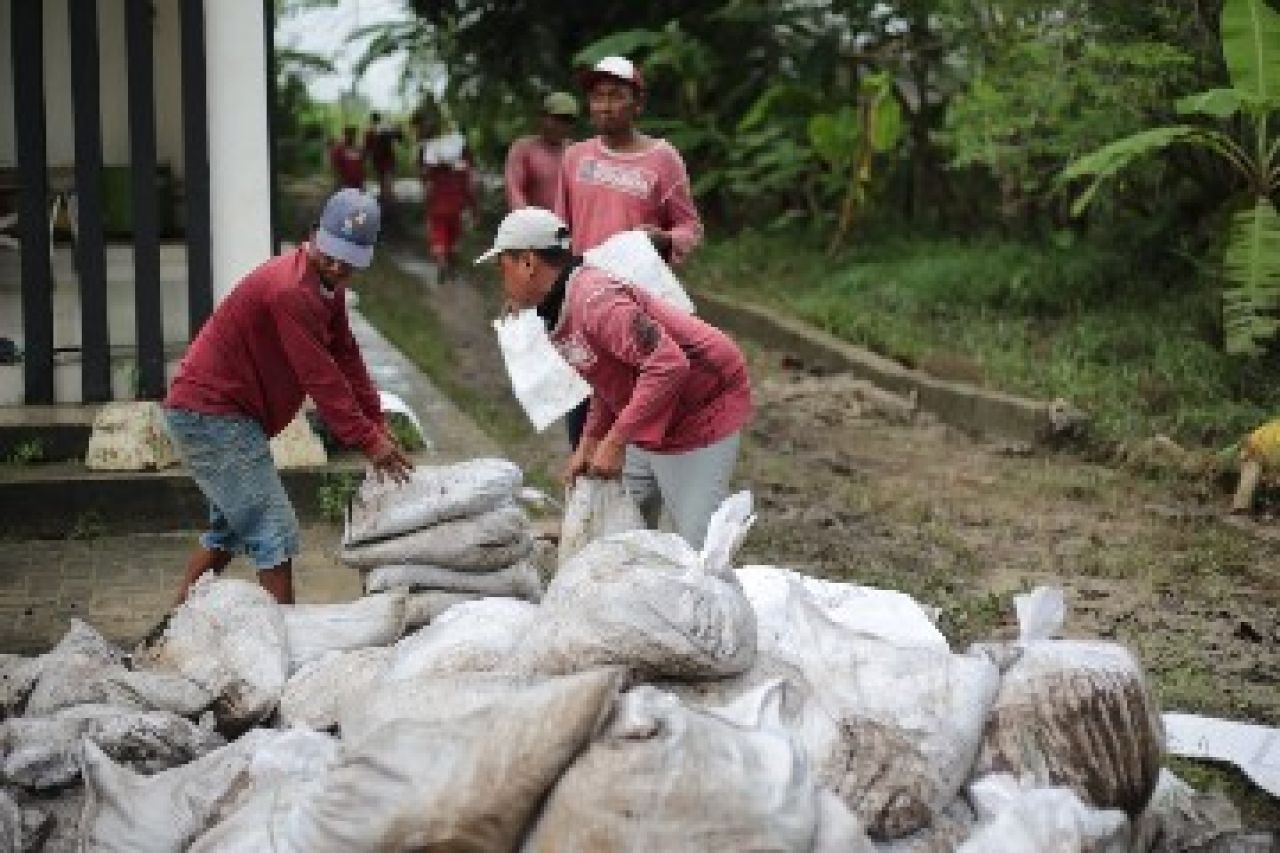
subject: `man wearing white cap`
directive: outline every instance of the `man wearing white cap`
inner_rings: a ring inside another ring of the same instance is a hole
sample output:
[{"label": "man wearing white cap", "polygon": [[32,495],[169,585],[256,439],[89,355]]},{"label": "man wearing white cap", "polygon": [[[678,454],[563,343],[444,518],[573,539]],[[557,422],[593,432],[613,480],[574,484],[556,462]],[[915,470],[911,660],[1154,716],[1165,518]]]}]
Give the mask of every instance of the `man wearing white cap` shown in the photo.
[{"label": "man wearing white cap", "polygon": [[[613,56],[604,58],[581,74],[591,121],[599,135],[570,146],[564,155],[555,211],[572,230],[572,250],[579,255],[623,231],[642,230],[648,233],[659,253],[672,265],[681,263],[702,238],[702,227],[692,196],[688,175],[681,155],[669,142],[641,133],[634,125],[644,106],[645,84],[640,69],[625,57]],[[584,414],[580,408],[566,418],[572,444],[576,445]]]},{"label": "man wearing white cap", "polygon": [[171,436],[209,505],[209,525],[189,563],[180,589],[180,599],[203,573],[223,569],[237,553],[246,553],[257,567],[259,582],[281,603],[293,602],[291,562],[299,547],[298,521],[273,463],[268,441],[296,417],[306,396],[311,397],[328,426],[343,444],[360,448],[378,472],[405,481],[411,465],[386,428],[376,391],[349,327],[344,291],[354,269],[369,267],[380,230],[378,203],[358,189],[344,189],[330,197],[309,242],[266,262],[243,278],[205,323],[183,359],[164,404]]},{"label": "man wearing white cap", "polygon": [[678,533],[694,547],[701,547],[711,515],[727,495],[738,454],[741,430],[751,415],[752,403],[744,356],[729,337],[701,319],[583,262],[573,251],[570,230],[554,213],[538,208],[525,208],[509,213],[499,226],[493,246],[476,263],[497,259],[508,305],[537,309],[559,354],[592,386],[593,394],[582,437],[564,470],[566,482],[582,475],[622,479],[652,527],[664,505]]},{"label": "man wearing white cap", "polygon": [[522,137],[514,141],[509,149],[506,161],[504,180],[509,210],[530,206],[546,208],[554,207],[562,160],[578,114],[578,104],[573,96],[565,92],[552,92],[543,99],[537,134]]}]

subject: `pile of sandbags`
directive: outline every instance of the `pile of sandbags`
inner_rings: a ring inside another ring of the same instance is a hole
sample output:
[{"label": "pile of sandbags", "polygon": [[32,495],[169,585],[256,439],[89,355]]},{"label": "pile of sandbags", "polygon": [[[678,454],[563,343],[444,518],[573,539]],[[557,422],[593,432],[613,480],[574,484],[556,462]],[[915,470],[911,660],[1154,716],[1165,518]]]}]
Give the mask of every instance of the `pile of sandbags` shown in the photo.
[{"label": "pile of sandbags", "polygon": [[[643,850],[765,850],[810,853],[1175,853],[1192,850],[1261,853],[1271,840],[1245,834],[1229,802],[1196,794],[1161,768],[1160,718],[1138,661],[1116,644],[1055,639],[1066,611],[1060,592],[1045,589],[1015,599],[1023,632],[1019,640],[953,652],[928,610],[903,593],[823,580],[767,565],[733,569],[734,553],[753,522],[749,493],[734,495],[714,515],[701,553],[671,534],[634,528],[612,487],[598,482],[571,500],[575,542],[540,604],[515,597],[390,590],[340,604],[282,606],[255,585],[233,580],[203,579],[165,625],[130,657],[78,622],[56,648],[39,658],[0,658],[0,849],[68,851],[374,851],[445,850],[619,853]],[[375,545],[415,536],[425,512],[391,500],[390,512],[352,522]],[[480,488],[488,500],[513,488],[508,485]]]},{"label": "pile of sandbags", "polygon": [[542,595],[541,579],[531,559],[533,544],[528,518],[516,502],[522,481],[521,470],[508,460],[483,458],[446,466],[420,466],[413,471],[409,483],[398,484],[368,475],[351,502],[345,526],[341,558],[363,573],[366,592],[383,592],[395,589],[480,597],[503,596],[536,601]]}]

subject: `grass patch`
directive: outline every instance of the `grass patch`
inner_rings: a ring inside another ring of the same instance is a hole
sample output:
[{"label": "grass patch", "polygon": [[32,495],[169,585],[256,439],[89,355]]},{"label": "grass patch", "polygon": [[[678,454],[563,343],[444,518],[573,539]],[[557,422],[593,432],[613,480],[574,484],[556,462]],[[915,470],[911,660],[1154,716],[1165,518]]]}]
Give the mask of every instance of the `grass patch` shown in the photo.
[{"label": "grass patch", "polygon": [[881,239],[833,259],[799,236],[747,232],[729,239],[711,241],[692,261],[687,277],[695,286],[776,306],[844,339],[944,378],[961,379],[1041,399],[1065,397],[1091,414],[1096,438],[1106,442],[1129,442],[1162,432],[1185,444],[1222,447],[1280,411],[1280,384],[1273,382],[1278,359],[1247,361],[1225,355],[1217,342],[1217,294],[1190,284],[1169,285],[1118,252],[1087,246],[1032,245],[994,238],[969,240],[902,238]]}]

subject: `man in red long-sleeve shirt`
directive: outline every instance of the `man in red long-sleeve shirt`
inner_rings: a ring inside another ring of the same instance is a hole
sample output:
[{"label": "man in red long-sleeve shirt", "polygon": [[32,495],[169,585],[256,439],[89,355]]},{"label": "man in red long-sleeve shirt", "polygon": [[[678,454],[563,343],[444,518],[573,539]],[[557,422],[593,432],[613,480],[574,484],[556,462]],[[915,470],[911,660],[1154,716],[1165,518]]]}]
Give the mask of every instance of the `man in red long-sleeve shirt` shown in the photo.
[{"label": "man in red long-sleeve shirt", "polygon": [[531,206],[549,209],[555,206],[562,160],[570,139],[578,111],[577,101],[566,92],[553,92],[544,97],[537,134],[519,138],[510,145],[505,165],[504,181],[509,211]]},{"label": "man in red long-sleeve shirt", "polygon": [[298,523],[271,457],[268,440],[295,419],[307,395],[340,441],[361,449],[379,473],[406,480],[411,464],[387,432],[376,391],[348,325],[345,287],[354,269],[369,266],[381,221],[376,201],[357,189],[343,189],[329,199],[309,242],[266,262],[247,275],[219,305],[190,346],[164,402],[170,434],[209,504],[209,525],[187,567],[180,598],[205,571],[220,571],[237,553],[245,552],[257,566],[260,583],[281,603],[293,602],[291,560],[298,550]]},{"label": "man in red long-sleeve shirt", "polygon": [[499,227],[493,245],[476,263],[497,258],[508,305],[538,310],[560,355],[591,385],[593,393],[582,437],[564,471],[567,482],[581,474],[622,479],[653,527],[664,504],[678,533],[695,548],[701,548],[711,515],[729,493],[730,479],[737,461],[741,430],[752,414],[752,402],[745,360],[737,345],[721,331],[649,293],[617,280],[573,254],[569,229],[555,214],[540,208],[524,208],[508,214]]}]

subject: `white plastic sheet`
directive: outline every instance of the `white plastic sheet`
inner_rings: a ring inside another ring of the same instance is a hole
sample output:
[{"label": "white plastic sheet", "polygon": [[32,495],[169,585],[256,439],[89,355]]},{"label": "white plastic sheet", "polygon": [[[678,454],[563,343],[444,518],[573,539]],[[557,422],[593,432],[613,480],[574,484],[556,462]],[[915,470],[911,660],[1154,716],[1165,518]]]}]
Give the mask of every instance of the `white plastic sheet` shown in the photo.
[{"label": "white plastic sheet", "polygon": [[1280,797],[1280,729],[1254,724],[1224,720],[1184,713],[1164,713],[1163,718],[1168,740],[1167,749],[1170,754],[1184,757],[1228,762],[1238,767],[1256,784],[1274,797]]},{"label": "white plastic sheet", "polygon": [[652,241],[644,231],[633,230],[619,233],[584,253],[584,261],[591,266],[599,268],[660,298],[691,314],[695,313],[695,307],[679,281],[654,247]]},{"label": "white plastic sheet", "polygon": [[591,395],[590,386],[560,354],[551,342],[541,318],[531,309],[494,319],[493,324],[514,395],[537,431],[541,431],[576,407]]}]

